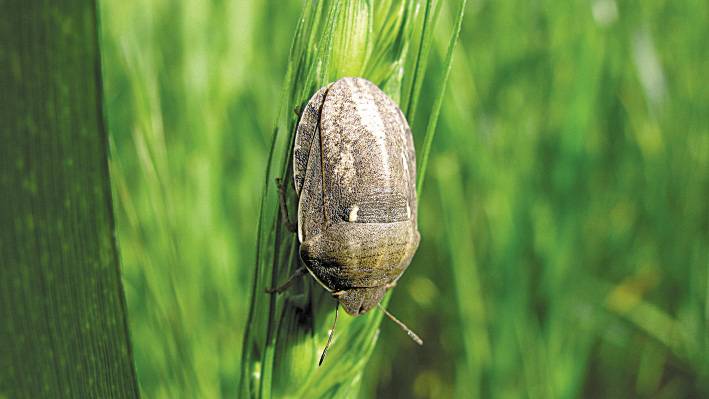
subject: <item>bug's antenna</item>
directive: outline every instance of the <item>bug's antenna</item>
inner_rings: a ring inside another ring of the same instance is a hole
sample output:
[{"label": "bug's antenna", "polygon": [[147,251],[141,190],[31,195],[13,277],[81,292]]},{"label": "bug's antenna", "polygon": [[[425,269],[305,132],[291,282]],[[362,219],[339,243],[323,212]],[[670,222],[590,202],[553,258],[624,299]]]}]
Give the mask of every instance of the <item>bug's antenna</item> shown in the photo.
[{"label": "bug's antenna", "polygon": [[321,355],[318,366],[321,366],[326,356],[328,350],[330,346],[331,342],[334,332],[337,320],[339,307],[339,301],[337,301],[336,304],[335,314],[335,318],[332,327],[329,332],[328,339],[325,347]]},{"label": "bug's antenna", "polygon": [[422,339],[410,329],[402,322],[395,317],[390,313],[379,303],[377,305],[382,312],[389,318],[394,322],[415,342],[419,345],[423,345]]}]

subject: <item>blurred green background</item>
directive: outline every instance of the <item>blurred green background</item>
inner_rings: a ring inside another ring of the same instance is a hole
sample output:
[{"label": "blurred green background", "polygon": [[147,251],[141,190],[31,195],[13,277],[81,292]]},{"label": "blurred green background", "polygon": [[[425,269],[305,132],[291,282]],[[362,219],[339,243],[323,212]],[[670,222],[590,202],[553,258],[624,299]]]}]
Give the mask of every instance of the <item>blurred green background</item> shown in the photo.
[{"label": "blurred green background", "polygon": [[[463,23],[419,209],[422,243],[411,267],[400,281],[388,307],[426,340],[420,349],[387,320],[362,382],[360,397],[447,397],[542,398],[611,397],[693,398],[709,396],[709,82],[709,4],[705,1],[471,1]],[[101,2],[102,47],[106,103],[111,139],[111,164],[118,223],[118,233],[134,354],[143,396],[150,398],[197,397],[236,397],[241,349],[253,278],[260,195],[291,42],[302,7],[302,1],[105,0]],[[443,7],[429,72],[440,75],[452,18],[452,5]],[[422,111],[432,106],[438,88],[424,86],[420,104]]]}]

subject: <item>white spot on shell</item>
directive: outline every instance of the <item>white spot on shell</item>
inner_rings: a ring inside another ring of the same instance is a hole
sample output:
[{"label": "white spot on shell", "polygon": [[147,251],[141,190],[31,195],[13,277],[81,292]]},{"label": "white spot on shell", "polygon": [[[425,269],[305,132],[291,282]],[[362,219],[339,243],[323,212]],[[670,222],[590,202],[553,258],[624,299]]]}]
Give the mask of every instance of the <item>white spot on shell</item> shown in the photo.
[{"label": "white spot on shell", "polygon": [[349,222],[356,222],[358,215],[357,216],[359,209],[358,205],[354,205],[351,209],[349,213],[349,217],[348,218]]},{"label": "white spot on shell", "polygon": [[408,203],[407,202],[406,208],[406,212],[407,218],[410,218],[411,216],[411,209]]}]

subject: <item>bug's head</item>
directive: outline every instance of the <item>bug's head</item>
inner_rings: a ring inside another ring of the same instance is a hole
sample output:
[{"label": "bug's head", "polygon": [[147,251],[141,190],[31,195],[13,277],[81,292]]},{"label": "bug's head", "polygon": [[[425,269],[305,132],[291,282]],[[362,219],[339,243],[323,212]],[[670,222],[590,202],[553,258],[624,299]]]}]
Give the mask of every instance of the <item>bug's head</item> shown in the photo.
[{"label": "bug's head", "polygon": [[350,289],[336,293],[335,296],[348,314],[355,316],[365,313],[380,303],[386,291],[386,287],[380,286],[381,287],[363,288],[356,288]]}]

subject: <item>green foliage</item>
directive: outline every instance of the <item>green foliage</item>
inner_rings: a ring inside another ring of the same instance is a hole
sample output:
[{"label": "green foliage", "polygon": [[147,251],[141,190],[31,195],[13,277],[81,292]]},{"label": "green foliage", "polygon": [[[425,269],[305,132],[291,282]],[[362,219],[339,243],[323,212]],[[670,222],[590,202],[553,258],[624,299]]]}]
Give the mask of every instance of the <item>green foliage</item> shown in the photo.
[{"label": "green foliage", "polygon": [[15,0],[2,2],[3,16],[0,20],[0,65],[4,66],[0,78],[0,260],[0,398],[138,398],[138,387],[129,341],[125,300],[120,276],[109,178],[107,133],[103,112],[96,1],[88,0],[50,4]]},{"label": "green foliage", "polygon": [[[248,1],[226,3],[139,1],[103,3],[105,93],[113,142],[112,174],[118,207],[118,233],[136,362],[142,393],[152,398],[235,396],[254,260],[259,194],[267,161],[267,145],[280,96],[279,91],[298,8],[279,3],[252,8]],[[274,24],[285,29],[263,36],[251,35],[257,27]],[[262,50],[255,54],[256,42]]]},{"label": "green foliage", "polygon": [[[103,2],[106,96],[114,147],[112,167],[119,212],[119,235],[135,354],[142,391],[148,397],[234,397],[242,374],[254,392],[273,387],[272,395],[310,393],[357,375],[368,352],[373,354],[361,379],[348,380],[362,397],[700,397],[709,395],[709,212],[709,125],[707,79],[707,5],[700,1],[469,2],[444,96],[448,51],[460,3],[437,2],[414,9],[395,1],[339,2],[233,0],[228,2],[134,0]],[[288,176],[285,157],[296,116],[294,112],[320,86],[344,74],[361,74],[379,84],[401,104],[413,127],[420,163],[431,148],[419,210],[422,245],[392,296],[389,308],[421,335],[426,344],[419,349],[394,326],[385,322],[377,339],[378,311],[356,319],[341,317],[330,356],[319,370],[315,366],[333,316],[334,301],[306,279],[281,298],[257,293],[286,278],[292,268],[295,238],[278,231],[274,176]],[[242,362],[242,348],[252,291],[256,293],[252,320]],[[439,106],[441,118],[434,141],[428,118],[435,120]],[[280,258],[275,274],[267,259]],[[425,21],[436,21],[435,29],[424,30]]]}]

